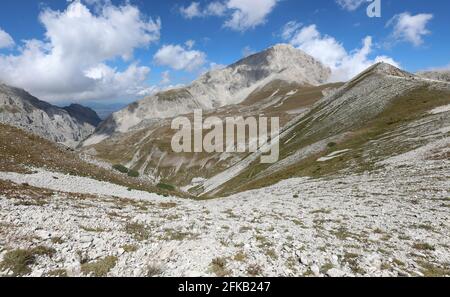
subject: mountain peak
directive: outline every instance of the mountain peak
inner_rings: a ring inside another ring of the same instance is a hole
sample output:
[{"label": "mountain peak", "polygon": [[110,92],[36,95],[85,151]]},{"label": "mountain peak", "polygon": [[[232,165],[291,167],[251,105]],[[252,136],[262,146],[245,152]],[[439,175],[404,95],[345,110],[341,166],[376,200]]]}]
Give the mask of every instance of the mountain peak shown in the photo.
[{"label": "mountain peak", "polygon": [[290,44],[284,43],[279,43],[281,44],[276,44],[271,47],[270,47],[266,50],[273,51],[301,51]]},{"label": "mountain peak", "polygon": [[[314,67],[318,70],[324,70],[325,72],[320,73],[321,77],[314,77],[315,73],[311,73],[313,80],[318,80],[318,82],[312,84],[322,83],[326,81],[331,73],[331,70],[329,69],[317,60],[303,51],[289,44],[282,44],[284,43],[274,45],[262,51],[246,57],[226,68],[236,68],[244,66],[262,69],[268,69],[274,72],[281,72],[287,70],[293,70],[297,71],[310,67]],[[309,79],[308,75],[304,79]]]},{"label": "mountain peak", "polygon": [[92,126],[97,127],[99,123],[100,125],[101,120],[100,118],[95,111],[88,107],[78,104],[71,104],[70,106],[62,108],[65,110],[73,117],[80,121],[78,122],[91,124]]},{"label": "mountain peak", "polygon": [[[189,114],[195,109],[212,110],[220,107],[242,103],[256,90],[265,86],[274,81],[281,81],[298,85],[317,86],[327,82],[331,74],[331,70],[308,54],[288,44],[277,44],[263,51],[244,58],[225,68],[208,72],[196,80],[190,85],[169,91],[161,92],[145,98],[114,114],[98,128],[96,133],[104,136],[91,138],[96,140],[106,137],[115,132],[125,133],[134,127],[147,120],[170,118],[182,114]],[[89,140],[84,145],[96,144]]]},{"label": "mountain peak", "polygon": [[397,67],[385,62],[379,62],[368,69],[368,72],[384,75],[388,75],[402,77],[406,77],[410,78],[414,77],[414,75],[398,68]]}]

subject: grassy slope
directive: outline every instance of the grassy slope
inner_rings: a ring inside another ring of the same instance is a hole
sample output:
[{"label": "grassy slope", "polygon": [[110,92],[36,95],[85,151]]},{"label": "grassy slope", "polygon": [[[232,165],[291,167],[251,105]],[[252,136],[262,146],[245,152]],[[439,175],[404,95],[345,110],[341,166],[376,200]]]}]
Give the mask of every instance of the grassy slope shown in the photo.
[{"label": "grassy slope", "polygon": [[130,178],[124,175],[84,162],[76,153],[37,136],[16,128],[6,125],[0,124],[0,171],[9,172],[30,173],[29,167],[42,168],[57,172],[79,176],[88,177],[94,179],[113,183],[134,189],[146,191],[163,195],[174,194],[162,189],[156,187],[145,181],[134,178]]},{"label": "grassy slope", "polygon": [[[323,177],[335,174],[341,170],[351,167],[353,172],[370,170],[374,168],[374,161],[387,156],[406,152],[415,148],[410,145],[398,143],[398,146],[383,147],[377,148],[378,156],[372,156],[368,158],[364,155],[371,142],[380,138],[384,135],[407,124],[425,117],[431,109],[450,103],[450,92],[433,90],[422,87],[394,99],[390,106],[375,118],[352,128],[342,142],[334,144],[326,149],[301,161],[261,179],[255,178],[255,176],[267,169],[269,165],[256,164],[224,186],[219,194],[228,194],[267,186],[288,178],[304,176],[317,177]],[[314,135],[305,142],[284,146],[281,142],[281,154],[282,158],[286,157],[294,151],[311,143],[328,138],[327,134]],[[327,155],[332,152],[351,148],[351,152],[324,163],[318,163],[317,159]],[[288,139],[295,133],[306,133],[307,122],[300,125],[286,138]]]}]

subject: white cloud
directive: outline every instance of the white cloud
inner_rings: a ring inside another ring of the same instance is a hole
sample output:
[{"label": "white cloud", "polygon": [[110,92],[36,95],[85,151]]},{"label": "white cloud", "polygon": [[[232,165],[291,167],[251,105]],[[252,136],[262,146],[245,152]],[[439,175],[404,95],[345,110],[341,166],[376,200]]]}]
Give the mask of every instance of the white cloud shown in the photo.
[{"label": "white cloud", "polygon": [[395,15],[387,24],[386,27],[393,26],[393,31],[392,36],[397,43],[402,41],[411,43],[415,46],[419,46],[423,44],[423,37],[432,33],[426,28],[429,21],[433,18],[433,14],[422,14],[412,15],[407,12]]},{"label": "white cloud", "polygon": [[166,85],[170,84],[171,80],[170,75],[170,71],[165,71],[163,72],[162,72],[161,76],[161,80],[160,84],[162,85]]},{"label": "white cloud", "polygon": [[225,13],[227,9],[227,6],[224,4],[220,2],[212,2],[210,3],[209,3],[204,12],[206,15],[217,16],[223,16]]},{"label": "white cloud", "polygon": [[9,48],[13,46],[14,46],[15,43],[12,37],[6,32],[0,28],[0,49],[5,48]]},{"label": "white cloud", "polygon": [[286,40],[290,39],[293,35],[295,33],[302,27],[302,24],[295,21],[290,21],[284,25],[281,31],[281,37],[285,40]]},{"label": "white cloud", "polygon": [[145,81],[150,69],[132,62],[121,71],[108,66],[108,62],[118,58],[122,58],[127,61],[131,60],[134,49],[147,46],[153,42],[159,40],[161,24],[159,20],[154,21],[142,15],[137,7],[127,4],[120,6],[115,6],[106,1],[98,13],[94,13],[78,0],[70,3],[65,11],[56,11],[48,9],[41,12],[39,18],[45,29],[46,40],[26,40],[18,55],[0,55],[0,79],[10,84],[24,88],[45,100],[51,101],[66,100],[83,100],[114,99],[124,96],[128,97],[135,96],[143,89],[147,88]]},{"label": "white cloud", "polygon": [[200,51],[187,49],[179,45],[165,45],[155,54],[154,59],[157,64],[163,66],[168,66],[176,70],[181,70],[192,71],[198,69],[206,63],[206,54]]},{"label": "white cloud", "polygon": [[193,48],[195,44],[195,41],[193,40],[187,40],[185,43],[185,45],[189,50]]},{"label": "white cloud", "polygon": [[219,70],[223,69],[227,67],[227,65],[214,63],[215,62],[211,62],[209,66],[209,71],[212,71]]},{"label": "white cloud", "polygon": [[363,45],[360,49],[355,49],[350,52],[347,51],[342,44],[332,37],[327,35],[322,35],[317,29],[316,25],[312,25],[301,28],[291,35],[290,42],[291,44],[304,51],[332,69],[332,76],[330,81],[346,81],[350,79],[372,65],[379,62],[386,62],[398,67],[400,65],[393,59],[386,56],[378,56],[372,59],[369,57],[372,51],[372,37],[368,36],[363,39]]},{"label": "white cloud", "polygon": [[225,26],[237,31],[245,31],[253,28],[266,22],[266,17],[271,13],[278,1],[279,0],[229,0],[227,4],[228,8],[234,10],[230,19],[225,22]]},{"label": "white cloud", "polygon": [[195,17],[199,17],[203,15],[203,13],[200,8],[200,3],[196,2],[192,2],[189,6],[180,8],[180,12],[185,18],[190,19],[194,18]]},{"label": "white cloud", "polygon": [[210,3],[205,8],[201,8],[200,2],[192,2],[189,6],[180,8],[181,14],[186,18],[191,19],[196,17],[219,16],[226,16],[229,18],[225,21],[224,26],[233,30],[240,31],[242,32],[256,27],[267,22],[267,16],[272,12],[276,5],[281,0],[227,0],[223,2],[215,1]]},{"label": "white cloud", "polygon": [[349,11],[353,11],[357,9],[365,2],[367,2],[367,0],[336,0],[336,3],[344,9]]},{"label": "white cloud", "polygon": [[242,55],[244,58],[254,54],[255,52],[250,46],[246,46],[242,51]]}]

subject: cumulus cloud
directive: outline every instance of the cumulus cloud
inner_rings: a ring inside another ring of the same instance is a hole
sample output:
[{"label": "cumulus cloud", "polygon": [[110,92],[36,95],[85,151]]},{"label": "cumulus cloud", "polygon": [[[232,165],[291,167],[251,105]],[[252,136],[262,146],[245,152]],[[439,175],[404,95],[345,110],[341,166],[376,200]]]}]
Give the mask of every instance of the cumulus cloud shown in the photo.
[{"label": "cumulus cloud", "polygon": [[227,4],[229,9],[234,10],[230,19],[225,22],[225,26],[234,30],[243,31],[254,28],[259,25],[266,23],[266,17],[271,13],[278,1],[279,0],[229,0]]},{"label": "cumulus cloud", "polygon": [[202,8],[199,2],[193,2],[188,6],[180,8],[180,12],[185,18],[190,19],[197,17],[218,16],[226,16],[227,20],[225,21],[224,26],[233,30],[242,32],[256,27],[267,22],[267,16],[272,12],[276,5],[281,0],[227,0],[225,1],[215,1]]},{"label": "cumulus cloud", "polygon": [[191,50],[180,45],[163,45],[154,56],[154,60],[158,65],[171,67],[172,69],[179,70],[193,71],[203,66],[206,62],[206,54],[200,51],[195,50]]},{"label": "cumulus cloud", "polygon": [[336,3],[344,9],[349,11],[353,11],[357,9],[365,2],[367,2],[367,0],[336,0]]},{"label": "cumulus cloud", "polygon": [[392,36],[396,42],[408,42],[416,46],[421,46],[424,42],[423,37],[432,33],[426,28],[428,22],[432,20],[433,16],[432,14],[423,14],[425,13],[414,15],[407,12],[395,15],[386,25],[388,27],[392,26],[393,28]]},{"label": "cumulus cloud", "polygon": [[196,2],[192,2],[189,6],[180,8],[180,12],[185,18],[190,19],[194,18],[195,17],[199,17],[203,15],[203,11],[202,13],[200,6],[200,3]]},{"label": "cumulus cloud", "polygon": [[[10,84],[24,88],[45,100],[51,101],[68,100],[84,100],[115,99],[122,96],[128,97],[135,96],[148,87],[145,83],[150,69],[131,61],[135,48],[145,47],[159,39],[161,24],[159,20],[153,20],[142,15],[137,7],[127,4],[120,6],[115,6],[106,1],[97,13],[92,12],[88,7],[79,1],[72,1],[64,11],[57,11],[46,9],[40,13],[39,19],[45,29],[45,40],[25,40],[18,55],[0,55],[0,79]],[[123,71],[109,66],[109,62],[121,58],[129,63]]]},{"label": "cumulus cloud", "polygon": [[286,36],[290,43],[294,46],[304,51],[332,69],[332,76],[330,81],[347,81],[373,64],[380,62],[385,62],[398,67],[400,65],[393,59],[386,56],[377,56],[371,59],[370,55],[372,51],[373,44],[372,37],[368,36],[363,39],[361,48],[355,49],[349,52],[344,48],[343,44],[339,42],[333,37],[321,34],[318,30],[316,25],[310,25],[297,30]]},{"label": "cumulus cloud", "polygon": [[0,28],[0,49],[5,48],[9,48],[13,46],[14,46],[15,43],[12,37],[6,32]]},{"label": "cumulus cloud", "polygon": [[227,9],[227,6],[224,4],[220,2],[212,2],[208,4],[204,12],[206,15],[217,16],[223,16],[225,13]]}]

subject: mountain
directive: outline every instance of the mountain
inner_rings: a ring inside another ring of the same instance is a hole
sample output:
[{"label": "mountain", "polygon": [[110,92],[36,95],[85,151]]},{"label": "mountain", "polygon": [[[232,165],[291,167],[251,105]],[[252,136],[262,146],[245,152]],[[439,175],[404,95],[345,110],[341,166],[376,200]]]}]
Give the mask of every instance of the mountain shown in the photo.
[{"label": "mountain", "polygon": [[[261,153],[174,153],[171,149],[171,118],[140,120],[125,132],[116,131],[114,117],[109,118],[111,133],[102,141],[77,151],[9,125],[0,124],[0,276],[53,277],[131,277],[163,276],[167,277],[258,276],[306,277],[310,276],[349,277],[446,277],[450,276],[449,256],[450,98],[450,83],[417,76],[381,62],[372,66],[346,83],[312,85],[301,78],[295,81],[278,78],[260,84],[238,103],[205,110],[205,116],[225,117],[250,116],[280,117],[280,160],[272,164],[260,164]],[[2,86],[1,114],[43,117],[43,122],[52,129],[58,129],[58,122],[46,113],[54,110],[56,120],[62,117],[79,122],[65,110],[53,107],[15,89]],[[92,114],[83,108],[71,107],[70,112],[79,111],[90,120]]]},{"label": "mountain", "polygon": [[245,58],[223,69],[211,71],[203,75],[189,86],[158,93],[130,105],[126,108],[110,116],[96,131],[94,135],[84,142],[84,146],[98,143],[115,133],[124,133],[145,121],[170,118],[178,115],[191,113],[195,109],[211,110],[229,105],[242,103],[256,90],[274,81],[280,81],[308,86],[316,86],[325,83],[331,74],[330,70],[312,57],[290,45],[280,44],[261,52]]},{"label": "mountain", "polygon": [[[102,123],[93,135],[83,143],[85,151],[113,164],[121,164],[155,180],[187,187],[196,177],[195,173],[202,169],[204,178],[211,177],[228,168],[246,156],[241,154],[218,153],[212,154],[190,153],[177,154],[171,150],[171,141],[175,131],[170,128],[173,117],[168,113],[160,118],[143,119],[157,110],[161,105],[152,101],[155,97],[178,98],[174,101],[169,101],[167,106],[175,109],[183,105],[185,101],[192,103],[191,107],[180,113],[191,114],[195,108],[203,108],[198,98],[190,95],[200,88],[212,93],[211,98],[224,99],[216,94],[218,89],[229,90],[229,100],[222,101],[217,108],[204,108],[205,117],[214,116],[223,119],[228,116],[276,116],[280,118],[280,124],[285,125],[299,114],[307,112],[311,106],[325,95],[343,84],[322,84],[330,74],[329,69],[297,49],[286,45],[279,45],[244,59],[222,70],[216,71],[205,75],[188,87],[161,93],[131,105],[126,109],[115,114]],[[238,88],[245,88],[245,97],[233,98],[230,94],[244,94]],[[118,126],[118,118],[122,118],[129,128],[123,129],[124,125]],[[147,112],[141,113],[144,105]],[[177,116],[177,111],[172,116]],[[134,122],[139,124],[129,124]]]},{"label": "mountain", "polygon": [[[346,83],[325,84],[330,74],[328,69],[301,51],[285,45],[278,45],[242,60],[224,69],[205,74],[188,87],[160,93],[133,104],[108,118],[84,144],[83,150],[113,164],[121,164],[159,182],[175,185],[193,195],[211,197],[224,195],[267,186],[292,177],[324,177],[344,172],[358,172],[379,167],[378,163],[441,137],[439,133],[424,139],[422,134],[443,128],[445,117],[429,112],[436,108],[443,108],[450,103],[450,84],[417,76],[385,63],[375,64]],[[171,127],[171,120],[180,113],[192,118],[193,108],[203,108],[205,117],[214,116],[223,120],[228,116],[280,117],[280,160],[273,164],[260,164],[261,152],[251,153],[173,153],[170,142],[175,132]],[[409,140],[410,136],[420,139],[414,142]]]},{"label": "mountain", "polygon": [[401,154],[412,151],[430,143],[439,142],[447,133],[446,126],[450,120],[449,106],[450,102],[450,84],[421,78],[384,63],[380,63],[371,67],[347,83],[338,90],[316,103],[308,113],[301,115],[290,125],[285,126],[280,137],[280,160],[274,164],[258,164],[260,152],[251,155],[224,171],[191,189],[198,195],[219,195],[267,186],[288,178],[297,176],[318,177],[326,177],[341,174],[370,171],[384,166],[382,162]]},{"label": "mountain", "polygon": [[69,113],[69,115],[76,119],[78,122],[83,123],[87,123],[95,127],[97,127],[101,122],[102,121],[95,111],[90,108],[77,104],[70,104],[72,105],[62,108],[65,110]]},{"label": "mountain", "polygon": [[74,147],[92,133],[99,122],[99,118],[95,112],[79,105],[72,105],[64,109],[40,100],[21,89],[15,88],[4,84],[0,84],[0,123],[2,123],[15,126],[36,134],[52,141],[66,145],[70,147]]},{"label": "mountain", "polygon": [[443,81],[450,82],[450,70],[438,70],[434,71],[428,71],[418,72],[417,75],[421,77],[434,80],[438,80]]}]

